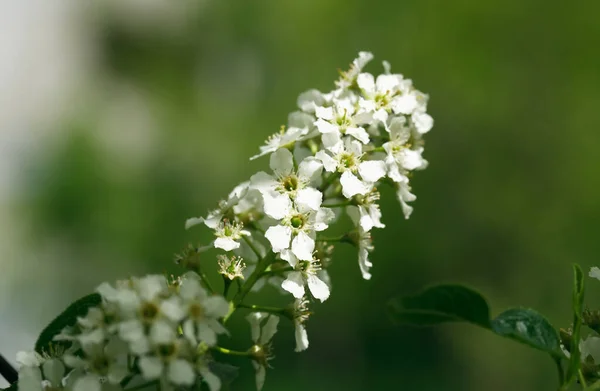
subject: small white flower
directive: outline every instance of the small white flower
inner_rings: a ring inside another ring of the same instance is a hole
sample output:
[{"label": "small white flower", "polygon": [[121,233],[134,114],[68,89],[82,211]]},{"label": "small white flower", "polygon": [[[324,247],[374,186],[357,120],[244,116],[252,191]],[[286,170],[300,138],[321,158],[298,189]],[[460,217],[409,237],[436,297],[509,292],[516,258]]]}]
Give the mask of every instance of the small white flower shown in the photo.
[{"label": "small white flower", "polygon": [[270,242],[273,252],[278,253],[286,249],[291,248],[292,252],[300,259],[305,260],[312,259],[312,252],[314,251],[315,243],[314,239],[317,231],[323,231],[328,227],[328,223],[335,217],[334,212],[327,208],[320,208],[316,211],[308,209],[295,209],[290,205],[284,212],[281,220],[279,224],[268,229],[265,234],[265,238]]},{"label": "small white flower", "polygon": [[308,308],[308,300],[304,297],[297,299],[295,299],[293,307],[296,345],[295,351],[298,352],[306,350],[308,348],[309,344],[307,333],[305,326],[305,324],[311,314]]},{"label": "small white flower", "polygon": [[323,302],[330,296],[330,290],[327,284],[318,277],[317,272],[321,270],[321,266],[320,261],[312,259],[299,261],[298,259],[290,250],[281,252],[281,257],[289,263],[294,269],[294,271],[289,272],[286,279],[282,284],[283,289],[291,293],[295,298],[300,299],[305,295],[305,286],[307,286],[314,297]]},{"label": "small white flower", "polygon": [[254,360],[253,363],[256,373],[256,386],[259,391],[263,388],[266,375],[266,369],[269,365],[268,362],[273,358],[271,346],[271,341],[277,330],[277,326],[279,322],[279,317],[269,314],[259,312],[255,312],[248,315],[246,319],[250,322],[252,339],[255,345],[252,350]]},{"label": "small white flower", "polygon": [[227,331],[218,320],[227,315],[229,311],[229,304],[222,296],[216,295],[209,296],[208,294],[196,279],[191,278],[187,278],[182,282],[179,293],[181,298],[180,306],[183,310],[183,316],[176,316],[171,320],[178,321],[185,317],[183,321],[183,331],[185,336],[191,343],[195,345],[200,341],[212,346],[216,344],[218,334],[226,334]]},{"label": "small white flower", "polygon": [[378,204],[375,202],[379,200],[379,193],[375,189],[363,196],[359,196],[357,200],[358,204],[357,206],[351,205],[346,208],[347,213],[351,218],[355,225],[359,227],[366,232],[370,231],[373,227],[380,228],[385,228],[385,225],[381,221],[381,217],[382,215]]},{"label": "small white flower", "polygon": [[298,141],[303,139],[308,133],[310,129],[306,128],[288,127],[287,130],[283,126],[280,132],[274,134],[267,139],[266,145],[260,147],[260,153],[251,157],[250,160],[253,160],[265,155],[272,153],[281,148],[286,148],[293,145]]},{"label": "small white flower", "polygon": [[369,118],[362,118],[356,115],[354,105],[349,99],[339,99],[334,101],[334,105],[329,107],[316,107],[316,113],[317,119],[314,124],[323,135],[322,140],[326,148],[332,146],[343,135],[351,136],[364,144],[369,143],[370,139],[368,134],[361,124],[368,122]]},{"label": "small white flower", "polygon": [[401,181],[396,183],[397,189],[396,191],[397,197],[402,207],[403,212],[406,219],[408,219],[412,213],[413,209],[414,208],[407,203],[416,200],[416,196],[411,192],[411,188],[407,177],[403,177],[405,178]]},{"label": "small white flower", "polygon": [[260,191],[263,196],[265,213],[270,216],[277,219],[281,218],[281,210],[292,204],[283,196],[286,195],[297,204],[317,211],[321,204],[323,195],[316,189],[309,185],[320,175],[322,168],[322,163],[318,160],[311,157],[307,158],[300,163],[297,172],[294,167],[294,158],[291,152],[286,149],[280,149],[271,155],[270,166],[273,171],[274,177],[264,172],[260,172],[252,176],[251,181],[251,187]]},{"label": "small white flower", "polygon": [[593,267],[590,269],[589,276],[590,277],[600,280],[600,268],[596,267]]},{"label": "small white flower", "polygon": [[221,200],[219,203],[218,208],[208,213],[207,217],[195,217],[191,218],[186,221],[185,228],[188,229],[196,225],[203,223],[209,228],[216,229],[222,221],[226,214],[233,210],[247,194],[250,182],[243,182],[234,188],[229,194],[227,200]]},{"label": "small white flower", "polygon": [[228,257],[224,255],[217,255],[219,269],[218,272],[229,280],[233,280],[237,278],[244,279],[243,271],[246,266],[241,257],[231,256],[233,257]]},{"label": "small white flower", "polygon": [[226,251],[231,251],[240,247],[240,243],[239,242],[242,238],[242,236],[249,236],[250,232],[246,230],[243,230],[243,224],[234,222],[230,222],[226,220],[218,224],[218,226],[215,229],[215,236],[217,237],[214,242],[214,247],[222,249]]},{"label": "small white flower", "polygon": [[369,52],[361,51],[356,59],[354,59],[350,66],[349,70],[341,73],[340,78],[335,84],[338,88],[342,89],[346,89],[352,86],[356,83],[356,79],[361,72],[364,67],[373,59],[373,54]]},{"label": "small white flower", "polygon": [[[340,140],[334,146],[330,148],[329,153],[320,150],[315,156],[323,162],[325,170],[329,172],[341,172],[340,182],[342,186],[342,192],[344,196],[349,199],[358,194],[363,195],[367,194],[372,188],[374,183],[384,176],[386,172],[385,162],[377,160],[367,161],[362,161],[363,154],[361,143],[346,138],[344,141]],[[359,174],[360,178],[356,175]]]}]

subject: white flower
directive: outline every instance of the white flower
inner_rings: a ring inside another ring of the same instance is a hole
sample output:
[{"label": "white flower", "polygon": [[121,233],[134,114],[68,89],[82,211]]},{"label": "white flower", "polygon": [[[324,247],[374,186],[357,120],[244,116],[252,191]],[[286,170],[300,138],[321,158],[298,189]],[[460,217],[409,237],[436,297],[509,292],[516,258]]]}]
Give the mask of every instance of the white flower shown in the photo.
[{"label": "white flower", "polygon": [[287,131],[284,126],[279,132],[274,134],[266,140],[266,145],[260,147],[260,153],[251,157],[250,160],[252,160],[271,153],[281,148],[286,148],[293,145],[298,141],[304,138],[308,134],[309,130],[308,128],[287,127]]},{"label": "white flower", "polygon": [[281,258],[287,261],[294,269],[294,271],[289,272],[286,279],[282,284],[283,289],[291,293],[295,298],[300,299],[305,295],[305,286],[307,286],[314,297],[323,302],[330,296],[330,290],[327,284],[318,277],[317,272],[321,270],[321,266],[320,261],[312,259],[299,261],[297,257],[289,250],[286,250],[281,252]]},{"label": "white flower", "polygon": [[382,216],[379,205],[375,202],[379,200],[380,196],[378,192],[373,190],[364,196],[358,196],[357,199],[358,206],[351,205],[346,208],[347,213],[351,218],[356,226],[359,226],[366,232],[370,231],[373,227],[380,228],[385,228],[385,225],[381,221],[381,216]]},{"label": "white flower", "polygon": [[217,255],[219,269],[218,272],[226,278],[230,280],[233,280],[237,278],[244,279],[243,271],[246,266],[244,262],[243,263],[243,258],[234,256],[228,257],[224,255]]},{"label": "white flower", "polygon": [[417,131],[421,134],[427,133],[432,129],[434,122],[432,117],[428,114],[424,112],[417,112],[412,113],[412,120],[414,124]]},{"label": "white flower", "polygon": [[269,314],[259,312],[255,312],[248,315],[247,318],[251,326],[251,333],[252,339],[255,345],[252,350],[254,360],[253,363],[256,373],[256,386],[259,391],[262,389],[265,381],[266,369],[269,366],[268,361],[272,359],[272,353],[270,343],[277,330],[277,326],[279,322],[279,317]]},{"label": "white flower", "polygon": [[229,194],[227,200],[221,200],[219,203],[218,208],[208,213],[207,217],[195,217],[191,218],[186,221],[185,228],[188,229],[196,225],[203,223],[209,228],[216,229],[222,221],[225,215],[233,209],[248,193],[249,182],[243,182],[234,188]]},{"label": "white flower", "polygon": [[413,209],[408,203],[416,200],[416,196],[411,192],[411,187],[410,187],[408,178],[404,177],[401,181],[396,183],[397,188],[396,189],[397,198],[401,204],[404,215],[407,220],[412,213]]},{"label": "white flower", "polygon": [[194,384],[196,377],[194,366],[189,360],[185,359],[182,355],[186,348],[183,339],[177,338],[177,331],[165,322],[160,322],[155,325],[152,335],[152,348],[149,354],[141,356],[138,363],[142,376],[148,380],[160,379],[162,383],[167,383],[183,386],[190,386]]},{"label": "white flower", "polygon": [[251,181],[251,187],[260,191],[263,196],[265,213],[274,218],[282,218],[279,209],[288,205],[289,201],[284,198],[287,196],[297,204],[316,211],[321,205],[323,194],[309,185],[320,175],[322,168],[322,163],[318,160],[311,157],[307,158],[300,163],[297,172],[294,167],[294,158],[291,152],[286,149],[280,149],[271,155],[270,162],[270,166],[273,171],[274,177],[264,172],[260,172],[252,176]]},{"label": "white flower", "polygon": [[[116,336],[112,336],[108,341],[102,340],[81,344],[83,352],[83,356],[77,356],[68,354],[64,356],[65,363],[71,368],[79,369],[83,372],[87,373],[86,377],[92,378],[96,383],[105,382],[116,385],[124,379],[129,373],[127,362],[128,346],[125,342]],[[82,380],[79,381],[85,384],[92,382],[92,380]]]},{"label": "white flower", "polygon": [[362,69],[373,59],[373,54],[369,52],[361,51],[356,59],[354,59],[350,66],[349,70],[341,73],[340,78],[335,84],[338,88],[342,89],[346,89],[352,86],[356,81],[357,76],[361,73]]},{"label": "white flower", "polygon": [[175,299],[172,304],[174,308],[178,308],[182,311],[173,310],[171,317],[172,321],[179,321],[183,319],[183,329],[184,335],[192,344],[196,345],[200,340],[211,347],[217,343],[217,334],[226,334],[227,331],[218,320],[227,315],[229,311],[229,304],[222,296],[216,295],[209,296],[208,294],[196,279],[190,278],[185,278],[181,285],[179,293],[181,300]]},{"label": "white flower", "polygon": [[366,232],[359,228],[358,235],[359,233],[358,248],[358,255],[359,267],[362,275],[365,280],[368,280],[372,277],[369,271],[373,265],[368,258],[370,253],[373,249],[372,241],[370,232]]},{"label": "white flower", "polygon": [[308,319],[310,314],[308,307],[308,300],[304,297],[297,299],[295,299],[293,308],[294,316],[295,335],[296,345],[295,351],[298,352],[306,350],[308,348],[309,344],[305,323]]},{"label": "white flower", "polygon": [[589,276],[590,277],[600,280],[600,268],[596,267],[593,267],[590,269]]},{"label": "white flower", "polygon": [[231,251],[240,247],[239,239],[240,241],[243,236],[249,236],[250,232],[246,230],[243,230],[243,225],[240,223],[230,222],[226,220],[220,223],[215,229],[215,236],[217,237],[214,242],[214,247],[222,249],[226,251]]},{"label": "white flower", "polygon": [[389,114],[392,110],[392,103],[402,91],[404,85],[402,75],[381,74],[375,79],[373,75],[369,73],[361,73],[357,78],[357,83],[363,95],[359,102],[361,111],[370,115],[372,119],[385,124]]},{"label": "white flower", "polygon": [[316,232],[325,230],[328,226],[328,223],[335,217],[334,212],[327,208],[320,208],[316,211],[308,209],[294,208],[289,204],[282,211],[280,224],[270,227],[265,234],[265,238],[270,242],[273,252],[278,253],[286,249],[290,248],[296,257],[302,260],[307,260],[312,259],[312,254],[314,250]]},{"label": "white flower", "polygon": [[427,165],[427,161],[422,156],[422,147],[416,150],[412,149],[409,142],[411,138],[411,129],[407,126],[404,118],[398,117],[392,119],[388,129],[390,133],[390,141],[382,145],[387,154],[386,158],[387,174],[394,182],[402,182],[406,172],[417,169],[424,169]]},{"label": "white flower", "polygon": [[[321,160],[326,171],[331,172],[342,172],[340,182],[342,186],[342,194],[348,199],[358,194],[364,195],[372,189],[374,183],[384,176],[386,172],[385,162],[377,160],[363,161],[362,145],[358,142],[347,138],[348,139],[338,141],[334,146],[330,148],[329,153],[320,150],[315,156]],[[360,174],[360,179],[356,174]]]},{"label": "white flower", "polygon": [[331,107],[316,107],[316,113],[317,119],[314,124],[323,135],[322,139],[323,143],[326,148],[332,146],[343,135],[347,135],[351,136],[365,144],[370,142],[369,136],[365,129],[359,125],[369,121],[368,117],[364,118],[355,115],[355,111],[354,104],[348,99],[336,99]]}]

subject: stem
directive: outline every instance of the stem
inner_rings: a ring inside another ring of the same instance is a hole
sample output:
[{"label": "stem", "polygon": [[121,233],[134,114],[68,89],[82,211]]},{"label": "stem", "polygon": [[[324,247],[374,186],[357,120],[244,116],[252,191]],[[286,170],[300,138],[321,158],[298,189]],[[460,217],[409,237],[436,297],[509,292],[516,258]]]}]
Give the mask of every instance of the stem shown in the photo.
[{"label": "stem", "polygon": [[206,286],[209,291],[214,294],[215,292],[207,277],[204,272],[203,272],[199,270],[198,273],[202,281]]},{"label": "stem", "polygon": [[580,383],[585,390],[587,388],[587,384],[584,377],[582,372],[580,368],[578,371],[578,376]]},{"label": "stem", "polygon": [[558,374],[559,387],[559,391],[562,391],[564,388],[565,379],[565,375],[564,370],[561,363],[561,359],[556,357],[553,357],[554,361],[555,362]]},{"label": "stem", "polygon": [[17,380],[18,382],[18,374],[17,372],[7,360],[0,354],[0,375],[5,378],[7,382],[11,384],[16,382]]},{"label": "stem", "polygon": [[244,235],[242,237],[252,250],[257,256],[258,260],[259,259],[263,258],[259,250],[255,245],[248,237]]},{"label": "stem", "polygon": [[261,277],[271,275],[277,275],[277,274],[294,270],[294,268],[290,266],[279,269],[273,270],[267,270],[262,273]]},{"label": "stem", "polygon": [[232,280],[228,279],[227,277],[223,276],[224,287],[223,292],[223,297],[227,298],[228,293],[232,283]]},{"label": "stem", "polygon": [[236,351],[221,347],[217,346],[210,348],[221,353],[229,355],[237,356],[250,357],[251,354],[248,352]]},{"label": "stem", "polygon": [[352,205],[352,202],[350,201],[344,201],[346,202],[342,202],[326,205],[322,205],[323,207],[332,208],[343,207],[347,206]]},{"label": "stem", "polygon": [[254,222],[253,222],[248,225],[248,228],[253,229],[259,232],[264,235],[267,232],[259,226],[259,225]]},{"label": "stem", "polygon": [[223,320],[224,325],[232,314],[233,314],[244,298],[250,291],[254,285],[261,276],[265,270],[270,264],[274,258],[274,253],[270,253],[260,260],[257,265],[255,269],[236,294],[231,302],[231,309],[229,313],[225,316]]},{"label": "stem", "polygon": [[238,308],[243,308],[251,310],[253,312],[264,312],[289,317],[287,313],[289,311],[285,308],[271,307],[266,306],[252,305],[246,305],[242,303],[238,305]]},{"label": "stem", "polygon": [[327,238],[327,237],[318,238],[317,237],[316,242],[333,242],[348,243],[352,243],[351,239],[349,238],[347,234],[345,234],[338,237]]},{"label": "stem", "polygon": [[129,382],[136,376],[132,374],[127,376],[120,382],[120,386],[124,389]]}]

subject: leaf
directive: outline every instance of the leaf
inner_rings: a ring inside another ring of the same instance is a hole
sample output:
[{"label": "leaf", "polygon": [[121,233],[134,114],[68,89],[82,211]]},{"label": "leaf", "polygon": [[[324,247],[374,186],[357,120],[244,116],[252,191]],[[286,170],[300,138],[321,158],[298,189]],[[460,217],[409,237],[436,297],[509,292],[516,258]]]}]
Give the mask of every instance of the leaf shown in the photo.
[{"label": "leaf", "polygon": [[447,322],[469,322],[485,328],[490,328],[490,317],[488,304],[481,294],[469,288],[459,285],[446,284],[429,287],[417,295],[392,299],[389,304],[389,310],[396,323],[420,326],[429,326]]},{"label": "leaf", "polygon": [[546,318],[536,311],[524,308],[512,308],[503,312],[491,321],[492,331],[498,335],[509,338],[522,343],[539,350],[547,352],[554,356],[561,357],[560,342],[558,334],[556,330],[549,322]]},{"label": "leaf", "polygon": [[85,316],[90,308],[100,305],[101,301],[101,297],[97,292],[83,297],[77,300],[70,305],[59,315],[46,326],[42,331],[35,344],[35,351],[41,354],[44,352],[49,353],[51,345],[55,345],[67,347],[71,344],[67,341],[53,341],[53,338],[58,334],[66,327],[75,325],[78,317]]},{"label": "leaf", "polygon": [[584,275],[579,265],[575,264],[573,266],[573,315],[572,342],[570,348],[570,358],[567,373],[567,384],[570,384],[574,380],[581,365],[581,353],[579,348],[579,344],[581,331],[584,294],[585,287],[584,284]]},{"label": "leaf", "polygon": [[239,376],[239,368],[235,366],[228,364],[219,362],[211,361],[209,364],[209,370],[217,376],[219,377],[222,383],[222,388],[227,389],[232,382]]}]

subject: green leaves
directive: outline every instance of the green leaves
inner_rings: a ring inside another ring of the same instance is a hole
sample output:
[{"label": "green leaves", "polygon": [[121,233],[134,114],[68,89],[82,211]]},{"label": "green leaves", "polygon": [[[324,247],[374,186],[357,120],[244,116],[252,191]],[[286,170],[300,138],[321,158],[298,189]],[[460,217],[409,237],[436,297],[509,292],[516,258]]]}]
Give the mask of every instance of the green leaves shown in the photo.
[{"label": "green leaves", "polygon": [[222,385],[222,389],[227,390],[233,382],[239,375],[239,368],[230,364],[213,361],[209,362],[209,368],[211,372],[218,376],[221,381]]},{"label": "green leaves", "polygon": [[532,309],[520,308],[513,308],[505,311],[496,317],[491,323],[491,329],[498,335],[509,338],[539,350],[546,351],[554,356],[561,357],[560,342],[557,332],[551,324],[540,314]]},{"label": "green leaves", "polygon": [[67,347],[71,343],[60,341],[53,341],[53,338],[58,334],[66,327],[75,325],[77,321],[77,317],[82,317],[86,315],[89,308],[98,306],[101,302],[101,297],[98,293],[93,293],[77,300],[70,305],[45,328],[44,328],[35,344],[35,351],[41,354],[42,352],[51,353],[51,345]]},{"label": "green leaves", "polygon": [[482,296],[474,290],[460,285],[438,285],[426,289],[417,295],[392,299],[389,304],[390,313],[395,321],[400,324],[409,324],[423,326],[428,326],[446,322],[468,322],[486,328],[490,328],[490,317],[488,304]]},{"label": "green leaves", "polygon": [[483,296],[475,290],[459,285],[438,285],[427,288],[417,295],[392,299],[389,304],[390,313],[397,323],[418,326],[430,326],[447,322],[466,322],[474,324],[489,330],[500,336],[505,337],[549,353],[556,357],[561,357],[558,333],[544,317],[534,310],[522,308],[515,308],[507,310],[494,319],[490,319],[490,311],[487,302]]}]

